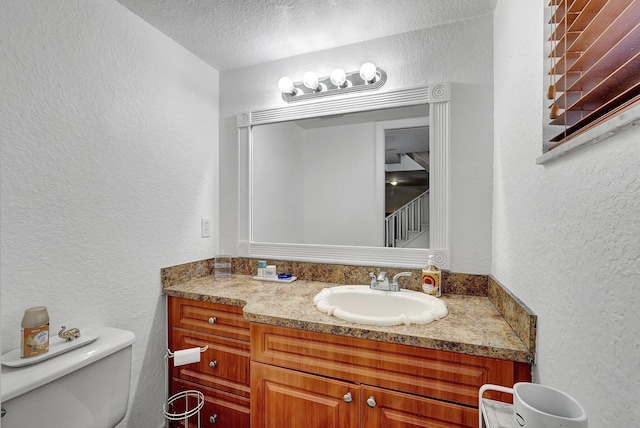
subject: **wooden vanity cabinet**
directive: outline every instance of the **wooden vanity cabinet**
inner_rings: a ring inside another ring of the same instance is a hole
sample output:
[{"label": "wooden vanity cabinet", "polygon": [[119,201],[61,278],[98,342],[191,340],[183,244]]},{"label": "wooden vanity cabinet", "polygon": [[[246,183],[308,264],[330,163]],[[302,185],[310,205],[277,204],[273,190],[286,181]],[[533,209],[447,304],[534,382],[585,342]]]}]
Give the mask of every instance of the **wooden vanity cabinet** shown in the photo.
[{"label": "wooden vanity cabinet", "polygon": [[[205,401],[201,414],[201,427],[246,428],[250,426],[249,416],[250,412],[250,335],[249,322],[244,319],[241,307],[180,298],[169,296],[168,301],[169,347],[172,352],[195,347],[209,347],[201,356],[200,362],[177,367],[173,366],[173,359],[169,359],[170,395],[185,390],[197,390],[203,393]],[[193,416],[189,422],[189,426],[196,426],[197,419]],[[173,412],[181,411],[179,401]],[[185,426],[181,423],[173,422],[171,426]]]},{"label": "wooden vanity cabinet", "polygon": [[285,428],[302,427],[325,428],[348,428],[365,427],[370,428],[465,427],[477,427],[478,419],[477,413],[471,408],[431,399],[379,388],[318,376],[283,368],[252,362],[253,394],[252,427]]},{"label": "wooden vanity cabinet", "polygon": [[253,428],[323,428],[327,427],[346,428],[404,428],[419,427],[441,428],[478,427],[477,396],[480,386],[486,383],[511,386],[516,382],[530,380],[528,365],[509,361],[403,345],[252,323],[251,328],[251,389],[252,403],[251,424]]}]

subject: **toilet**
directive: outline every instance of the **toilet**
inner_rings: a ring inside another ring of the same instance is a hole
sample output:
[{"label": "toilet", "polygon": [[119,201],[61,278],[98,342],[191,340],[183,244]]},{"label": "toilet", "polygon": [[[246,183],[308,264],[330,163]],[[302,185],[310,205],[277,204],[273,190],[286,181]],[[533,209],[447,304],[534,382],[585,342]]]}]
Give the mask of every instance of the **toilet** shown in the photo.
[{"label": "toilet", "polygon": [[2,400],[2,416],[1,423],[3,428],[52,427],[79,428],[112,428],[124,418],[127,409],[130,387],[132,346],[135,341],[135,335],[129,331],[107,327],[103,327],[92,331],[97,337],[93,342],[35,364],[22,367],[2,367],[0,383]]}]

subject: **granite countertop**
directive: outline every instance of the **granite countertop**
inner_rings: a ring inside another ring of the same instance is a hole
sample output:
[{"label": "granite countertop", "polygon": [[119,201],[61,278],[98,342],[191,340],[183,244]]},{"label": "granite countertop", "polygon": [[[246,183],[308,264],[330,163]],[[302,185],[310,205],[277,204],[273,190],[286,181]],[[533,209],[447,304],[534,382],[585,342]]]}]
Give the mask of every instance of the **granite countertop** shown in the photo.
[{"label": "granite countertop", "polygon": [[165,295],[244,307],[244,316],[249,321],[324,333],[402,344],[528,363],[533,362],[533,355],[490,300],[486,297],[459,295],[443,295],[442,299],[447,305],[449,313],[446,317],[426,325],[418,325],[382,327],[357,324],[341,320],[318,311],[313,304],[313,298],[321,289],[337,285],[315,281],[299,280],[289,283],[268,282],[254,279],[249,275],[234,275],[229,279],[217,280],[212,276],[206,276],[171,285],[162,289]]}]

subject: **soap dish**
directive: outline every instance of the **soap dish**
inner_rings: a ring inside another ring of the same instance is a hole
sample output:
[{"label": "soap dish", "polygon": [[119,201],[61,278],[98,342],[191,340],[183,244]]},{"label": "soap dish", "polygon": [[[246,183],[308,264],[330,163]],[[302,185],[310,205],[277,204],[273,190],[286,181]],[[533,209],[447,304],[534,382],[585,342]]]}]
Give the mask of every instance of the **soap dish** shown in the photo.
[{"label": "soap dish", "polygon": [[277,278],[270,278],[255,276],[253,276],[253,279],[258,280],[270,282],[285,283],[290,283],[298,279],[297,278],[296,276],[292,276],[288,278],[280,279],[276,277]]}]

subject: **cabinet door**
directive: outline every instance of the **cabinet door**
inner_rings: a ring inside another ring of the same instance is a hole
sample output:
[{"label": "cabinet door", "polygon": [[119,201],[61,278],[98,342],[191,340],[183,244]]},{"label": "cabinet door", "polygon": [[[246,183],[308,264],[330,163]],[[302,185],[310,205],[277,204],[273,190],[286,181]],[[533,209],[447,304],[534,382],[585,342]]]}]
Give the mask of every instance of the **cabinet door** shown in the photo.
[{"label": "cabinet door", "polygon": [[[203,407],[200,412],[201,428],[249,428],[250,400],[246,398],[182,380],[174,378],[171,383],[171,395],[187,390],[197,390],[203,393],[205,402]],[[176,401],[170,411],[179,414],[185,411],[186,401],[181,399]],[[185,427],[184,421],[175,421],[170,424],[171,428]],[[189,428],[197,427],[197,416],[192,416],[189,421]],[[195,403],[191,402],[191,408],[194,408]]]},{"label": "cabinet door", "polygon": [[259,363],[251,363],[251,395],[252,399],[251,424],[252,428],[359,428],[359,403],[360,399],[359,385]]},{"label": "cabinet door", "polygon": [[477,409],[465,406],[408,394],[367,386],[362,386],[362,427],[373,428],[478,428],[478,413]]}]

